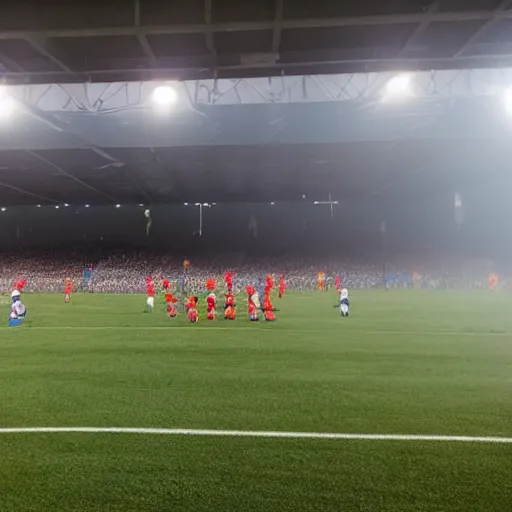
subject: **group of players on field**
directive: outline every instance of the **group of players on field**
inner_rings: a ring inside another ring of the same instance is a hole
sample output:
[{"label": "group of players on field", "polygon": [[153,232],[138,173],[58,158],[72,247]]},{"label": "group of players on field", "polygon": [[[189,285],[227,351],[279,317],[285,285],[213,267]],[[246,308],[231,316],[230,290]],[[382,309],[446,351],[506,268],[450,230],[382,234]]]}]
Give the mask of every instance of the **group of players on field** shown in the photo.
[{"label": "group of players on field", "polygon": [[[259,292],[252,286],[246,286],[248,318],[252,322],[257,322],[262,318],[266,321],[271,322],[275,321],[275,309],[271,300],[271,293],[274,286],[274,280],[271,275],[267,275],[263,295],[263,301],[261,301]],[[11,296],[11,311],[9,317],[9,326],[15,327],[21,325],[27,314],[27,310],[21,298],[21,294],[27,282],[23,280],[15,283]],[[223,307],[224,319],[232,321],[236,319],[236,309],[235,296],[233,292],[233,273],[229,272],[225,276],[225,282],[227,290]],[[216,284],[214,279],[209,279],[206,284],[207,295],[205,300],[206,304],[206,318],[210,321],[215,320],[217,313],[217,298],[215,292]],[[166,305],[166,312],[170,318],[175,318],[177,314],[177,300],[170,291],[170,282],[166,279],[161,283]],[[185,312],[189,322],[195,323],[199,322],[198,301],[198,296],[191,296],[185,302]],[[336,290],[340,294],[339,309],[341,316],[349,317],[349,307],[348,290],[341,287],[341,282],[336,280]],[[147,311],[153,311],[155,306],[156,287],[152,277],[148,277],[146,281],[147,299],[146,303]],[[73,284],[70,279],[66,279],[64,290],[64,299],[66,303],[70,303]],[[282,299],[286,289],[283,275],[280,275],[278,297]]]}]

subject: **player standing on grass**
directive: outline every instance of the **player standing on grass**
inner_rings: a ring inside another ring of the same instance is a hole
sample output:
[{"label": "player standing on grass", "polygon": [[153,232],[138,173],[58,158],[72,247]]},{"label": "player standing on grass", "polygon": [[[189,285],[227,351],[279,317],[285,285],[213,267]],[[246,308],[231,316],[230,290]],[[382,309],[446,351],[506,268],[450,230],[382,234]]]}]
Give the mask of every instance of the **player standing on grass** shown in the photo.
[{"label": "player standing on grass", "polygon": [[152,277],[151,276],[146,279],[147,299],[146,304],[148,313],[149,312],[153,312],[154,310],[154,305],[155,289]]},{"label": "player standing on grass", "polygon": [[65,298],[64,296],[65,303],[69,303],[71,299],[71,294],[73,290],[73,283],[71,279],[70,278],[66,278],[65,282],[64,293]]},{"label": "player standing on grass", "polygon": [[345,288],[341,290],[340,299],[340,315],[344,317],[348,317],[349,315],[349,307],[348,290]]}]

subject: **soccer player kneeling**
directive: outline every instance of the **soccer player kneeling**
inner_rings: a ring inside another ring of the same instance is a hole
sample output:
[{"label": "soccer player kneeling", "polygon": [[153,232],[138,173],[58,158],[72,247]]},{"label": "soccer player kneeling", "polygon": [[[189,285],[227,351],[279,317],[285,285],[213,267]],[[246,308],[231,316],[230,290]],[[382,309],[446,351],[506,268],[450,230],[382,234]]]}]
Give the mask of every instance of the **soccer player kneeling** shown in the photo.
[{"label": "soccer player kneeling", "polygon": [[12,300],[12,304],[11,311],[9,318],[9,327],[13,327],[21,325],[23,320],[26,318],[27,311],[25,306],[22,302],[20,293],[18,290],[14,290],[11,295]]}]

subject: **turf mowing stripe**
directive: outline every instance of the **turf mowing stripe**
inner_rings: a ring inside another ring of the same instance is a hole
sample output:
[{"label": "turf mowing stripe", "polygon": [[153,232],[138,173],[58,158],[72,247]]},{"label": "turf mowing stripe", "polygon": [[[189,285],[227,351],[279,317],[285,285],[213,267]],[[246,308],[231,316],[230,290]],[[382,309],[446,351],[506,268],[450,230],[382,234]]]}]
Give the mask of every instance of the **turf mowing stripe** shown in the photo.
[{"label": "turf mowing stripe", "polygon": [[184,436],[236,437],[261,438],[319,439],[344,440],[400,441],[421,441],[448,442],[512,444],[512,438],[504,437],[492,437],[484,436],[478,437],[466,436],[430,435],[370,434],[336,433],[305,432],[244,431],[230,430],[190,429],[150,428],[90,427],[30,427],[28,428],[0,428],[0,434],[17,434],[74,433],[109,434],[163,435]]},{"label": "turf mowing stripe", "polygon": [[[222,326],[196,326],[191,325],[189,326],[34,326],[30,326],[14,328],[2,326],[0,330],[9,330],[18,333],[20,328],[24,332],[32,330],[92,330],[165,330],[206,330],[210,331],[214,330],[245,331],[252,331],[259,332],[257,326],[226,327]],[[348,334],[389,335],[437,335],[460,336],[512,336],[512,332],[482,332],[448,331],[427,331],[423,330],[415,331],[368,330],[349,330],[343,332]],[[270,326],[260,329],[260,331],[289,332],[333,332],[328,329],[307,329],[285,328],[274,329]]]}]

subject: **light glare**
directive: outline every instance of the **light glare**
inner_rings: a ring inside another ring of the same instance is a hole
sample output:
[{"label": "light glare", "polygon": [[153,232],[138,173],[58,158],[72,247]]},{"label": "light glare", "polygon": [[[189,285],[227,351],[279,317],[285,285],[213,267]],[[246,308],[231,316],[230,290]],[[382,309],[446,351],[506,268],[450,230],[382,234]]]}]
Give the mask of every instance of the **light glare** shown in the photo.
[{"label": "light glare", "polygon": [[175,90],[171,87],[167,85],[156,87],[153,92],[152,98],[155,104],[161,107],[168,107],[176,103],[177,99],[177,94]]},{"label": "light glare", "polygon": [[13,98],[12,98],[6,93],[4,89],[0,89],[0,119],[4,120],[9,118],[12,114],[16,108],[16,103]]},{"label": "light glare", "polygon": [[400,74],[390,79],[385,86],[384,101],[394,100],[392,101],[400,100],[404,100],[412,95],[411,88],[411,76],[407,74]]}]

